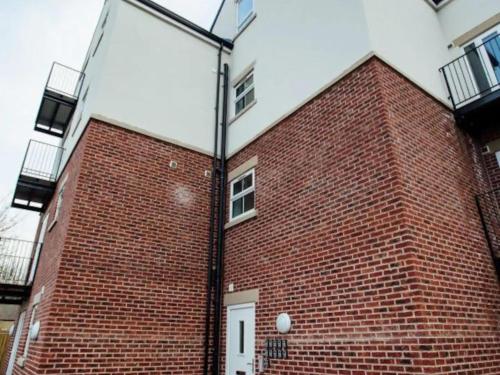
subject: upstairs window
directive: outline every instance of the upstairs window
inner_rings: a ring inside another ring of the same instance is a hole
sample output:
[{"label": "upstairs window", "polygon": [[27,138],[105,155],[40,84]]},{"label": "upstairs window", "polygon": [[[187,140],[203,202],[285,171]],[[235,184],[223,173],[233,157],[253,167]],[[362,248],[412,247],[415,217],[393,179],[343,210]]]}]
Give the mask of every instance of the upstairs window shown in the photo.
[{"label": "upstairs window", "polygon": [[247,22],[253,14],[254,12],[254,0],[237,0],[237,10],[238,26],[238,30],[240,30],[245,26]]},{"label": "upstairs window", "polygon": [[235,107],[235,114],[237,115],[255,101],[254,76],[252,71],[238,84],[235,87],[236,92]]},{"label": "upstairs window", "polygon": [[252,169],[231,182],[231,188],[230,192],[231,196],[230,214],[230,219],[232,220],[252,211],[255,209],[255,169]]}]

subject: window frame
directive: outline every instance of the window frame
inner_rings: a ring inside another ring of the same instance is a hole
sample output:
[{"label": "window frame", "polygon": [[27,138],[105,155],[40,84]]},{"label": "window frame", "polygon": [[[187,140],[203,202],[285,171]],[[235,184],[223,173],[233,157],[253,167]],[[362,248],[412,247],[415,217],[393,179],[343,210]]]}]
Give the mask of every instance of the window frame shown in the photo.
[{"label": "window frame", "polygon": [[[255,168],[252,168],[231,181],[230,184],[230,213],[229,222],[233,221],[250,214],[255,211],[256,201],[256,197],[255,193],[256,191]],[[253,208],[249,210],[243,212],[237,216],[233,216],[233,206],[234,202],[245,197],[246,195],[254,193],[254,201]],[[234,192],[234,185],[244,179],[251,174],[252,176],[252,186],[248,188],[243,190],[235,195]]]},{"label": "window frame", "polygon": [[[235,95],[234,104],[234,108],[235,116],[239,116],[241,114],[246,110],[256,101],[255,90],[255,76],[253,68],[240,80],[234,86]],[[245,98],[248,93],[254,89],[254,97],[252,101],[244,104],[245,105],[241,110],[237,111],[237,104],[241,99]],[[243,92],[238,95],[237,92],[239,87],[245,83],[252,76],[252,82],[250,86],[246,88]]]},{"label": "window frame", "polygon": [[[247,24],[248,24],[252,17],[255,13],[255,0],[236,0],[236,14],[237,30],[238,32],[245,28]],[[239,21],[240,19],[240,4],[244,1],[251,1],[251,9],[249,12],[241,22]]]}]

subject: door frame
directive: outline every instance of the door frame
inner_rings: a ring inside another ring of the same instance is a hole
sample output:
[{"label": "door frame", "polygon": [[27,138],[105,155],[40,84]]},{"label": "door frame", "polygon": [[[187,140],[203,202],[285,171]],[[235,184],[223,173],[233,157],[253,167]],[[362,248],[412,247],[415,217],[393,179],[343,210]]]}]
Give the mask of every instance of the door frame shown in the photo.
[{"label": "door frame", "polygon": [[471,78],[473,78],[472,83],[473,87],[477,94],[482,96],[490,94],[491,92],[499,89],[500,79],[498,79],[487,55],[484,38],[485,39],[492,34],[500,35],[500,24],[486,30],[466,43],[461,47],[463,51],[467,56],[472,51],[468,51],[468,47],[476,51],[479,60],[481,64],[482,73],[486,82],[490,88],[486,90],[481,91],[479,85],[475,70],[474,70],[468,57],[466,59],[466,67]]},{"label": "door frame", "polygon": [[[229,375],[229,343],[230,331],[229,333],[230,323],[229,325],[231,315],[231,311],[236,310],[251,308],[253,309],[254,325],[254,344],[253,353],[255,358],[255,340],[256,312],[256,305],[255,301],[250,303],[246,303],[231,305],[227,305],[226,316],[226,346],[225,375]],[[255,361],[252,370],[252,375],[256,374],[255,373]]]}]

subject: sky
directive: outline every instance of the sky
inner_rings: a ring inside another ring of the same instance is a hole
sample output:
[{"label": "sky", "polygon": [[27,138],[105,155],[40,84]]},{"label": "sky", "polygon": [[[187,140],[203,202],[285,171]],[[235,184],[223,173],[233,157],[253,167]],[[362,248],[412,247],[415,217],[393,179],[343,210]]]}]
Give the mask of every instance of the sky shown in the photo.
[{"label": "sky", "polygon": [[[0,0],[0,206],[10,205],[18,176],[29,139],[35,139],[50,143],[57,144],[57,139],[33,131],[35,119],[51,64],[55,61],[79,69],[82,65],[96,25],[104,0]],[[162,5],[205,28],[209,28],[220,4],[220,0],[156,0]],[[40,214],[11,208],[9,214],[19,222],[6,236],[29,240],[33,241]]]}]

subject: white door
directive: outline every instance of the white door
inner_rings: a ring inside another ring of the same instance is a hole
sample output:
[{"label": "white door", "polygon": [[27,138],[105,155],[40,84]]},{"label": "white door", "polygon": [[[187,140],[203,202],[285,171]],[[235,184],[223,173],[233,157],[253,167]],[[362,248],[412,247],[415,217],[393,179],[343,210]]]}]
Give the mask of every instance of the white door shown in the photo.
[{"label": "white door", "polygon": [[20,340],[22,333],[24,323],[25,315],[25,311],[23,311],[20,315],[16,326],[16,330],[13,344],[9,360],[8,366],[6,371],[6,375],[12,375],[17,355],[17,351],[19,346]]},{"label": "white door", "polygon": [[227,310],[227,319],[226,370],[226,375],[254,375],[255,339],[255,304],[239,305],[229,306]]}]

